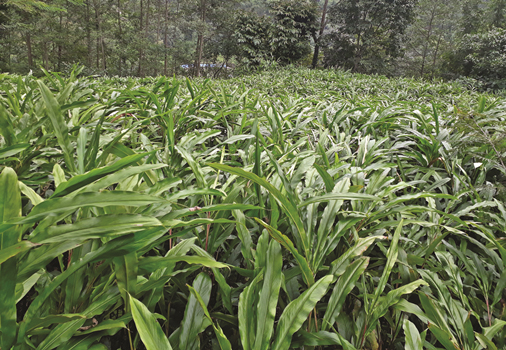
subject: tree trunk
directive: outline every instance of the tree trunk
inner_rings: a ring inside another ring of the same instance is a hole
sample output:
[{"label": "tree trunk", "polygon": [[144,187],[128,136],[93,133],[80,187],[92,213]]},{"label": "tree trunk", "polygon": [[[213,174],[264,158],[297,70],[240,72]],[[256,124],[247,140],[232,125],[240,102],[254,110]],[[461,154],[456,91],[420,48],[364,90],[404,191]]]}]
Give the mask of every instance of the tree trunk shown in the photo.
[{"label": "tree trunk", "polygon": [[94,1],[95,13],[95,27],[97,32],[96,45],[96,68],[100,70],[100,62],[101,42],[102,38],[101,27],[100,19],[99,6],[96,0]]},{"label": "tree trunk", "polygon": [[139,50],[139,59],[138,72],[138,76],[142,77],[143,72],[142,69],[142,65],[143,53],[142,46],[144,42],[142,35],[143,31],[143,16],[144,18],[143,11],[143,2],[144,1],[140,0],[140,16],[139,27],[139,31],[141,38],[141,44]]},{"label": "tree trunk", "polygon": [[[198,77],[200,76],[201,68],[201,64],[203,51],[204,41],[204,37],[203,33],[199,33],[198,36],[196,52],[195,72],[195,76]],[[201,19],[204,24],[205,22],[205,16],[206,2],[207,1],[203,0],[201,2]]]},{"label": "tree trunk", "polygon": [[[318,42],[320,41],[318,40],[319,41],[315,41],[315,45],[312,62],[312,68],[314,69],[317,67],[319,54],[320,47]],[[320,37],[317,38],[320,39]]]},{"label": "tree trunk", "polygon": [[357,45],[356,43],[357,48],[354,57],[354,65],[353,72],[355,72],[355,73],[359,71],[359,66],[361,61],[362,53],[362,49],[360,45],[361,39],[361,34],[360,32],[357,36]]},{"label": "tree trunk", "polygon": [[102,68],[104,72],[107,68],[107,63],[106,59],[105,50],[104,40],[101,34],[100,41],[101,45],[102,59]]},{"label": "tree trunk", "polygon": [[28,62],[28,66],[30,70],[33,66],[33,58],[32,51],[31,38],[31,34],[28,32],[26,35],[27,56]]},{"label": "tree trunk", "polygon": [[[435,17],[435,13],[436,7],[433,7],[431,12],[431,16],[427,30],[427,36],[426,34],[424,49],[422,55],[422,63],[420,72],[420,76],[423,77],[424,73],[425,66],[426,60],[428,53],[428,47],[432,33],[433,22]],[[433,5],[436,6],[438,5]]]},{"label": "tree trunk", "polygon": [[60,37],[64,34],[63,33],[62,27],[63,17],[62,12],[60,12],[59,17],[59,34],[57,50],[57,67],[58,71],[61,71],[62,53],[62,42],[63,38]]},{"label": "tree trunk", "polygon": [[87,0],[86,3],[85,21],[86,21],[85,25],[86,29],[86,33],[87,51],[87,56],[88,54],[87,60],[88,66],[91,67],[92,65],[92,41],[91,37],[90,20],[91,15],[90,14],[90,2],[91,1]]},{"label": "tree trunk", "polygon": [[432,66],[433,64],[432,73],[432,78],[434,78],[434,74],[436,65],[437,57],[439,50],[440,44],[442,40],[443,36],[443,34],[440,34],[440,35],[437,42],[435,51],[433,57],[433,61]]},{"label": "tree trunk", "polygon": [[47,44],[44,40],[42,47],[43,57],[43,64],[45,69],[48,70],[49,70],[49,64],[47,48]]},{"label": "tree trunk", "polygon": [[200,76],[201,67],[201,63],[203,47],[203,35],[201,34],[198,35],[197,46],[196,56],[195,69],[195,76],[198,77]]},{"label": "tree trunk", "polygon": [[[146,11],[145,17],[146,17],[144,29],[144,34],[143,36],[145,45],[147,45],[148,41],[149,28],[150,4],[150,0],[147,0],[146,8],[145,13]],[[145,70],[143,67],[144,75],[146,75],[146,71],[149,76],[149,67],[145,67]],[[144,53],[144,57],[145,56],[147,55],[145,54],[150,52],[148,51]],[[149,58],[148,60],[144,60],[145,62],[149,62]]]},{"label": "tree trunk", "polygon": [[320,41],[324,31],[326,24],[326,17],[328,2],[328,0],[325,0],[322,12],[322,16],[318,36],[314,38],[315,42],[314,55],[313,53],[312,68],[314,69],[317,67],[319,54],[320,46]]},{"label": "tree trunk", "polygon": [[164,73],[165,77],[167,74],[168,54],[167,52],[168,40],[167,36],[168,34],[168,4],[169,0],[165,0],[165,6],[164,25]]},{"label": "tree trunk", "polygon": [[[118,12],[118,40],[120,44],[120,46],[122,46],[123,40],[122,34],[121,15],[121,0],[117,0]],[[119,76],[122,76],[122,63],[123,55],[124,54],[120,53],[118,59],[118,70]]]}]

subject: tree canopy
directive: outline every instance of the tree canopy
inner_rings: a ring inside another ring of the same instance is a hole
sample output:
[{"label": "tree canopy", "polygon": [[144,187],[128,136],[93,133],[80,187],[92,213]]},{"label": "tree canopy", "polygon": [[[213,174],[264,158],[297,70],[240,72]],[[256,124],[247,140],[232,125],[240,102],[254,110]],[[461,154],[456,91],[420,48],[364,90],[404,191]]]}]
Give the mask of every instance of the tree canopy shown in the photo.
[{"label": "tree canopy", "polygon": [[243,0],[71,0],[8,0],[0,4],[0,71],[24,73],[42,67],[47,70],[68,71],[74,64],[85,65],[84,73],[126,76],[148,76],[180,74],[193,75],[228,74],[231,67],[251,69],[268,66],[274,62],[280,65],[292,64],[319,67],[333,67],[356,72],[452,79],[466,76],[481,82],[502,80],[501,69],[497,65],[506,50],[501,44],[500,29],[506,28],[506,0]]}]

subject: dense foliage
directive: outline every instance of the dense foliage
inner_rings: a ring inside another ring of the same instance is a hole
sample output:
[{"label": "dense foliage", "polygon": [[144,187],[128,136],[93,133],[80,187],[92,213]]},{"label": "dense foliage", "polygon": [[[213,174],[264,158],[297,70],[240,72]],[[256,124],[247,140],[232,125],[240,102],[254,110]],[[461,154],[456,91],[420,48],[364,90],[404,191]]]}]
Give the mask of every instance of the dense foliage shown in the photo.
[{"label": "dense foliage", "polygon": [[411,22],[417,0],[358,0],[346,0],[337,2],[330,8],[329,13],[330,22],[335,30],[327,36],[328,48],[325,52],[325,57],[324,61],[326,66],[338,66],[358,72],[368,73],[377,72],[386,72],[393,58],[398,57],[401,53],[403,33]]},{"label": "dense foliage", "polygon": [[317,30],[316,19],[316,5],[309,1],[299,1],[281,0],[272,2],[269,7],[274,18],[245,11],[238,14],[234,35],[237,41],[239,49],[236,57],[248,66],[257,66],[273,61],[283,64],[295,63],[310,54],[311,50],[309,41],[311,34]]},{"label": "dense foliage", "polygon": [[506,89],[506,29],[495,28],[487,32],[479,34],[472,34],[464,36],[459,48],[451,57],[451,61],[456,69],[459,69],[461,74],[467,76],[477,79],[491,88],[500,89]]},{"label": "dense foliage", "polygon": [[[500,31],[506,29],[506,0],[224,0],[75,0],[69,1],[7,0],[0,3],[0,71],[24,74],[29,72],[40,73],[39,67],[68,74],[74,64],[85,65],[87,75],[130,76],[185,75],[189,76],[224,77],[276,65],[325,66],[357,72],[412,77],[477,80],[475,86],[484,89],[499,89],[501,77],[496,70],[505,54],[506,48],[501,42]],[[468,69],[470,59],[464,59],[469,53],[485,58]]]},{"label": "dense foliage", "polygon": [[46,77],[0,75],[0,339],[1,349],[254,349],[325,348],[332,349],[506,349],[506,267],[505,151],[506,100],[502,97],[475,93],[455,84],[441,84],[355,75],[341,72],[286,69],[224,81],[133,78],[97,79],[46,73]]}]

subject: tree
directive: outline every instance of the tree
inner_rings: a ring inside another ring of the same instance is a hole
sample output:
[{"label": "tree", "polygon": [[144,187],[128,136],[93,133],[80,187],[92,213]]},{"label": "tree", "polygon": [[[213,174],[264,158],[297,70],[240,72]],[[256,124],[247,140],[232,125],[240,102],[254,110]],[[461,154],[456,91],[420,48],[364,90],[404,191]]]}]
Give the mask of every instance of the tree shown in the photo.
[{"label": "tree", "polygon": [[463,37],[459,47],[454,56],[451,57],[453,63],[450,67],[454,69],[455,73],[476,79],[482,82],[485,88],[496,89],[506,89],[506,30],[499,28],[493,28],[487,32],[475,34],[468,34]]},{"label": "tree", "polygon": [[402,48],[403,34],[413,18],[413,11],[417,0],[343,0],[329,7],[329,23],[333,26],[333,31],[325,36],[326,44],[324,62],[326,66],[337,66],[357,72],[385,72],[387,64],[394,58],[401,56]]},{"label": "tree", "polygon": [[257,65],[266,60],[274,60],[283,64],[294,63],[305,57],[311,52],[310,39],[317,31],[317,8],[314,2],[307,0],[300,1],[290,0],[276,0],[269,4],[269,16],[261,16],[251,11],[242,11],[237,18],[236,32],[235,37],[241,49],[240,56],[247,65]]},{"label": "tree", "polygon": [[[205,54],[211,51],[206,49],[207,44],[210,40],[214,43],[227,37],[226,35],[220,35],[220,30],[229,27],[233,22],[235,14],[235,8],[237,4],[237,0],[192,0],[181,3],[181,22],[187,26],[186,32],[188,36],[194,44],[194,51],[192,73],[195,76],[200,76],[202,72],[201,67],[206,58]],[[218,34],[218,37],[213,37]]]},{"label": "tree", "polygon": [[406,46],[406,59],[404,60],[405,74],[424,77],[434,77],[438,71],[441,63],[441,59],[446,53],[455,50],[460,18],[460,0],[454,0],[443,1],[435,0],[420,0],[415,8],[414,19],[413,23],[407,28],[406,35],[409,39]]},{"label": "tree", "polygon": [[499,28],[506,28],[506,0],[493,0],[491,4],[492,20],[492,26]]},{"label": "tree", "polygon": [[462,17],[461,22],[462,32],[465,34],[473,34],[479,32],[486,22],[484,20],[483,7],[481,6],[483,2],[482,0],[464,0],[462,3]]},{"label": "tree", "polygon": [[312,63],[312,67],[313,69],[317,67],[319,55],[320,47],[320,41],[322,38],[327,22],[327,14],[328,4],[329,0],[324,0],[323,8],[322,8],[320,24],[319,29],[313,36],[314,43],[314,47]]},{"label": "tree", "polygon": [[249,11],[242,11],[237,15],[234,33],[234,38],[238,44],[239,52],[238,54],[243,63],[249,66],[256,66],[260,64],[264,61],[272,60],[272,55],[270,41],[271,30],[270,32],[271,23],[269,18],[265,16],[261,16]]},{"label": "tree", "polygon": [[2,53],[0,56],[0,71],[6,71],[8,66],[8,59],[7,55],[9,51],[7,45],[5,45],[8,41],[8,31],[4,28],[7,23],[8,25],[8,17],[6,16],[7,6],[4,4],[0,4],[0,49]]},{"label": "tree", "polygon": [[274,18],[274,24],[271,28],[271,38],[273,55],[276,60],[284,64],[293,63],[308,55],[311,51],[309,39],[314,36],[317,30],[317,8],[314,2],[307,0],[279,0],[274,1],[270,4],[271,12]]}]

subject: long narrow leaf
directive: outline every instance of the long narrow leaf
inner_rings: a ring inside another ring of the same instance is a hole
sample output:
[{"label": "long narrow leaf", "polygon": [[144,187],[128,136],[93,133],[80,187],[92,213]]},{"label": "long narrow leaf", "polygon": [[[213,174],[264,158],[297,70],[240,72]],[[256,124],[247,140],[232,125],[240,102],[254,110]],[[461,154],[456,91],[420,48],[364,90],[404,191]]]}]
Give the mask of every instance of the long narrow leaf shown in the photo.
[{"label": "long narrow leaf", "polygon": [[288,305],[283,312],[279,320],[274,338],[274,341],[271,348],[274,350],[286,350],[290,347],[292,336],[302,325],[307,318],[310,312],[315,306],[318,301],[324,296],[327,291],[328,287],[332,281],[333,277],[332,275],[328,275],[319,280],[311,287]]},{"label": "long narrow leaf", "polygon": [[171,350],[172,348],[155,317],[147,308],[147,307],[138,300],[130,296],[130,307],[132,311],[132,315],[141,339],[147,350],[159,350],[164,349]]}]

